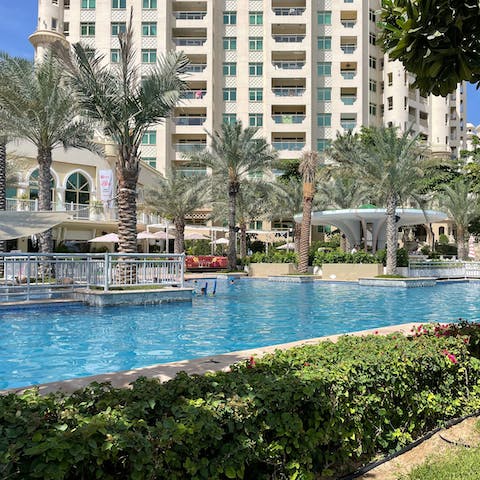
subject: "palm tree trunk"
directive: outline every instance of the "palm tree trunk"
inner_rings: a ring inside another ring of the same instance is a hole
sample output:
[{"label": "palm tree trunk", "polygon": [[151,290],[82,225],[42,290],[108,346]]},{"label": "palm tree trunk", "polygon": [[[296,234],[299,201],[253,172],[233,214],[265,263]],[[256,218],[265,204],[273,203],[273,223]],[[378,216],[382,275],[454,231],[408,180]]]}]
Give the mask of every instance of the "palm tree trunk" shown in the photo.
[{"label": "palm tree trunk", "polygon": [[247,226],[245,221],[241,221],[240,224],[240,257],[244,259],[247,255],[247,243],[246,232]]},{"label": "palm tree trunk", "polygon": [[459,260],[464,260],[467,258],[467,254],[465,238],[465,229],[461,226],[457,224],[457,250],[458,248],[457,255]]},{"label": "palm tree trunk", "polygon": [[[40,211],[52,211],[51,196],[51,186],[52,178],[51,174],[52,154],[51,148],[45,148],[39,147],[37,155],[37,159],[39,167],[38,188],[38,202]],[[40,252],[45,253],[51,253],[53,250],[52,228],[39,235]]]},{"label": "palm tree trunk", "polygon": [[386,224],[387,255],[386,266],[386,271],[387,275],[396,275],[397,259],[397,243],[398,229],[396,223],[396,194],[391,194],[387,200],[386,217],[387,215]]},{"label": "palm tree trunk", "polygon": [[229,238],[228,261],[228,270],[236,270],[237,261],[236,250],[236,198],[238,191],[238,185],[234,182],[230,182],[228,191],[229,199]]},{"label": "palm tree trunk", "polygon": [[313,185],[308,183],[304,185],[304,192],[303,211],[301,227],[300,249],[299,254],[299,260],[298,273],[307,273],[308,269],[308,257],[310,241],[311,216],[313,205]]},{"label": "palm tree trunk", "polygon": [[[0,135],[0,210],[5,212],[6,208],[6,137]],[[6,241],[2,240],[0,242],[0,253],[6,251]],[[4,271],[4,265],[3,260],[0,264],[0,277],[3,277]]]},{"label": "palm tree trunk", "polygon": [[347,252],[347,239],[345,235],[343,234],[341,234],[340,239],[340,248],[342,251]]},{"label": "palm tree trunk", "polygon": [[185,219],[177,217],[174,220],[175,230],[174,253],[179,254],[184,253],[185,249],[185,239],[184,235],[185,225]]},{"label": "palm tree trunk", "polygon": [[301,224],[294,221],[294,237],[295,253],[299,254],[300,250],[301,229]]}]

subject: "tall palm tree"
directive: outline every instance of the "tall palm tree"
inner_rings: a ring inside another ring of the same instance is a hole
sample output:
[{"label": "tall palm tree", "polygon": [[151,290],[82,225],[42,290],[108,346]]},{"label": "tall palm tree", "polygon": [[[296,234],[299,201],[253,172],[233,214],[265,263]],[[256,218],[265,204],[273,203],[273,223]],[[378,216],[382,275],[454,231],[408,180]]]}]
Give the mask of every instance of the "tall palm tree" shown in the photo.
[{"label": "tall palm tree", "polygon": [[[2,129],[0,123],[0,211],[6,211],[6,202],[7,168],[6,148],[7,140],[7,136],[2,134]],[[6,252],[6,241],[2,240],[0,242],[0,252]],[[3,270],[3,262],[1,267]]]},{"label": "tall palm tree", "polygon": [[242,182],[246,180],[249,174],[263,174],[269,167],[272,161],[276,158],[276,154],[270,147],[266,140],[257,136],[258,129],[251,127],[243,128],[241,121],[234,124],[223,124],[220,130],[208,134],[211,141],[210,149],[187,156],[191,161],[212,169],[213,184],[220,188],[224,188],[228,198],[229,210],[228,219],[229,233],[228,266],[229,270],[235,270],[237,261],[236,244],[236,219],[237,197],[241,189]]},{"label": "tall palm tree", "polygon": [[396,274],[397,233],[398,233],[396,209],[400,202],[412,197],[418,200],[417,194],[421,187],[419,180],[422,177],[428,161],[422,156],[424,149],[420,143],[417,136],[412,135],[410,131],[400,133],[396,127],[371,127],[363,131],[361,135],[349,133],[339,135],[332,145],[331,154],[332,159],[344,168],[348,168],[369,190],[371,194],[383,200],[386,207],[387,265],[387,274]]},{"label": "tall palm tree", "polygon": [[142,76],[135,59],[136,53],[133,42],[132,19],[131,15],[127,31],[119,34],[120,60],[117,65],[109,65],[102,55],[85,47],[79,43],[73,45],[73,53],[58,49],[70,78],[70,84],[74,89],[79,98],[79,103],[89,117],[101,124],[105,132],[118,147],[116,163],[116,175],[118,186],[117,198],[119,223],[119,251],[123,253],[136,253],[137,199],[137,181],[138,183],[142,138],[148,129],[162,122],[171,112],[179,100],[181,92],[187,87],[182,77],[189,60],[183,53],[170,52],[159,58],[154,68],[147,75]]},{"label": "tall palm tree", "polygon": [[471,182],[462,178],[458,178],[443,187],[436,197],[441,208],[445,209],[456,228],[456,238],[458,250],[458,259],[465,260],[467,256],[466,242],[466,238],[468,234],[468,228],[472,220],[480,216],[480,207],[478,203],[479,199],[477,194],[471,193],[472,187]]},{"label": "tall palm tree", "polygon": [[299,169],[302,176],[303,192],[303,210],[301,228],[298,273],[307,273],[308,267],[308,253],[310,242],[311,217],[313,206],[313,202],[316,190],[316,177],[319,164],[319,157],[318,152],[310,151],[302,153]]},{"label": "tall palm tree", "polygon": [[[55,147],[90,149],[98,152],[98,147],[93,141],[93,130],[90,124],[79,117],[80,109],[70,89],[65,86],[64,70],[55,57],[50,53],[40,62],[36,64],[28,60],[11,57],[4,53],[0,55],[0,121],[8,134],[28,140],[36,146],[39,169],[39,210],[51,210],[51,178],[52,152]],[[40,235],[40,248],[42,252],[51,252],[53,246],[51,230]]]},{"label": "tall palm tree", "polygon": [[295,222],[294,217],[296,214],[302,210],[303,202],[303,183],[297,178],[292,176],[287,180],[273,183],[274,191],[274,200],[275,206],[273,210],[275,213],[275,217],[284,220],[288,220],[292,222],[293,226],[293,235],[295,246],[295,251],[298,255],[300,247],[301,227],[300,223]]},{"label": "tall palm tree", "polygon": [[169,177],[160,179],[145,192],[145,203],[158,212],[161,216],[172,219],[175,227],[175,232],[174,253],[183,253],[185,250],[184,232],[186,223],[186,217],[204,205],[207,192],[204,182],[195,177],[185,177],[174,170]]}]

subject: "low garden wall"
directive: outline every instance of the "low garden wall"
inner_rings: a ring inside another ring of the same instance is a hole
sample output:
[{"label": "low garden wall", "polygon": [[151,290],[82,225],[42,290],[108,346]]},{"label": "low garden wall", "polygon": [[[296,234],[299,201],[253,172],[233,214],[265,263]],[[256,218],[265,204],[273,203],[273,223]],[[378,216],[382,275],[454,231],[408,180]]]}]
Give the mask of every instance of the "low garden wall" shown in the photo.
[{"label": "low garden wall", "polygon": [[343,280],[356,281],[360,278],[369,277],[374,277],[383,274],[383,264],[337,263],[324,263],[322,266],[322,279],[327,280]]},{"label": "low garden wall", "polygon": [[296,273],[296,265],[292,263],[251,263],[248,267],[248,272],[249,276],[256,277],[266,277],[280,275],[287,275]]}]

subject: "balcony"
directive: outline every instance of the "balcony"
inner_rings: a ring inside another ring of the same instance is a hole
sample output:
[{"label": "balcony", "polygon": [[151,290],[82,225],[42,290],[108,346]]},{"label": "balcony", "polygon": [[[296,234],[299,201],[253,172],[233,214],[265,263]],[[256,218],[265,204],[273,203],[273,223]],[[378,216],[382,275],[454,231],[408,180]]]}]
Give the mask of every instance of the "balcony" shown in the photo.
[{"label": "balcony", "polygon": [[357,99],[356,95],[341,95],[341,101],[342,101],[344,105],[354,105]]},{"label": "balcony", "polygon": [[288,70],[299,70],[303,69],[305,65],[305,61],[274,61],[272,63],[275,69]]},{"label": "balcony", "polygon": [[175,125],[184,126],[201,126],[205,123],[206,119],[206,116],[178,116],[173,118]]},{"label": "balcony", "polygon": [[352,120],[341,120],[340,125],[341,123],[341,127],[345,130],[354,130],[356,127],[356,121]]},{"label": "balcony", "polygon": [[199,46],[203,46],[206,42],[207,38],[205,37],[198,38],[192,37],[176,37],[172,39],[174,40],[173,41],[176,46],[192,46],[194,47]]},{"label": "balcony", "polygon": [[278,43],[301,43],[305,39],[305,35],[273,35],[273,39]]},{"label": "balcony", "polygon": [[207,92],[207,90],[205,89],[192,89],[188,90],[185,90],[181,92],[180,97],[181,99],[196,100],[203,99]]},{"label": "balcony", "polygon": [[352,54],[356,51],[357,45],[355,44],[341,44],[341,50],[346,54]]},{"label": "balcony", "polygon": [[204,72],[207,66],[206,64],[195,64],[191,63],[185,68],[185,72],[192,73],[200,73]]},{"label": "balcony", "polygon": [[276,16],[297,16],[301,15],[306,11],[305,7],[287,7],[283,8],[273,8],[273,11]]},{"label": "balcony", "polygon": [[306,90],[305,87],[273,87],[272,90],[273,94],[278,97],[296,97],[303,96]]},{"label": "balcony", "polygon": [[341,23],[344,28],[352,29],[353,28],[356,26],[356,20],[341,20]]},{"label": "balcony", "polygon": [[207,13],[206,11],[176,11],[173,14],[176,20],[203,20]]},{"label": "balcony", "polygon": [[175,152],[180,153],[187,153],[198,152],[203,150],[207,147],[206,143],[197,142],[193,142],[191,143],[178,143],[174,145]]},{"label": "balcony", "polygon": [[341,70],[341,76],[346,80],[351,80],[355,78],[356,74],[356,70]]},{"label": "balcony", "polygon": [[301,151],[305,146],[305,142],[295,141],[273,141],[272,144],[273,148],[277,150],[296,151]]},{"label": "balcony", "polygon": [[272,115],[272,117],[273,121],[277,124],[302,124],[305,119],[305,115],[300,114],[278,114],[276,115]]}]

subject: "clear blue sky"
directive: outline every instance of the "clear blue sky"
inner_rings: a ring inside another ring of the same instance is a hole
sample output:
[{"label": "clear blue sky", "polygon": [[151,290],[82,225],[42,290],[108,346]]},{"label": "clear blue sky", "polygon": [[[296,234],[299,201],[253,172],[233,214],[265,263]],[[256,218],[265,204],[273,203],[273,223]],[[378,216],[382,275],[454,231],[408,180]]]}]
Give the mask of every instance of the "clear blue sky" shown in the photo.
[{"label": "clear blue sky", "polygon": [[[0,51],[5,51],[12,55],[25,57],[29,58],[33,58],[33,48],[28,40],[28,36],[35,31],[36,24],[38,0],[0,0]],[[473,85],[469,85],[468,90],[467,113],[468,117],[467,121],[476,125],[480,124],[480,92],[477,92]]]}]

